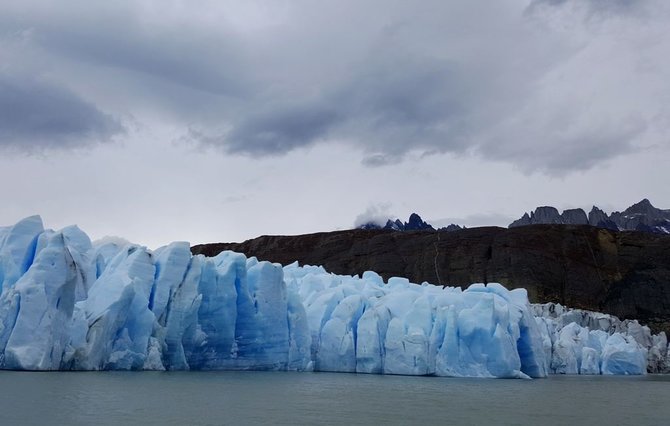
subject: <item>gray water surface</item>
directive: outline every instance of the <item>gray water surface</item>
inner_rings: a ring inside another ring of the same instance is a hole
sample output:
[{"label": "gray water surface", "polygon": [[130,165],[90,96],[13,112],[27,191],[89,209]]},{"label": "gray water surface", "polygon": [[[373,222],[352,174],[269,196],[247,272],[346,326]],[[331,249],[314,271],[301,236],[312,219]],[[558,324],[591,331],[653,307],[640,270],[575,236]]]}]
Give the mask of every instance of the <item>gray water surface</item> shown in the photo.
[{"label": "gray water surface", "polygon": [[135,372],[38,373],[24,372],[0,372],[0,425],[184,425],[265,424],[272,425],[319,424],[418,425],[447,424],[462,425],[670,425],[670,376],[616,377],[581,377],[559,376],[536,380],[467,379],[318,373],[228,372],[179,372],[169,373]]}]

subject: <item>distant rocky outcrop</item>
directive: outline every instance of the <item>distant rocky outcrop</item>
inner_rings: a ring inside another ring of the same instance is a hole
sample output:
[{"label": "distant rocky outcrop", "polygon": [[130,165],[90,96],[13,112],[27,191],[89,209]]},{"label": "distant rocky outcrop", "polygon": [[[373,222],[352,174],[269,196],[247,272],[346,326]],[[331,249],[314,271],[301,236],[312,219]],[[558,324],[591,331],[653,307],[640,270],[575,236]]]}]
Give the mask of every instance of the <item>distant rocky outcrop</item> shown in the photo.
[{"label": "distant rocky outcrop", "polygon": [[[551,206],[541,206],[529,213],[524,213],[522,217],[510,224],[509,228],[532,225],[543,224],[588,225],[618,231],[636,231],[660,234],[670,234],[670,210],[665,210],[654,207],[648,199],[644,199],[621,212],[614,212],[609,215],[595,205],[588,214],[581,208],[567,209],[562,212]],[[388,219],[385,225],[373,222],[367,222],[356,229],[373,230],[383,229],[403,232],[410,231],[436,231],[435,227],[425,221],[417,213],[412,213],[406,223],[398,219]],[[451,224],[446,227],[439,228],[440,231],[455,231],[465,229],[465,227],[455,224]]]},{"label": "distant rocky outcrop", "polygon": [[567,209],[566,211],[565,209],[561,215],[562,222],[567,224],[582,225],[588,225],[589,223],[588,218],[584,210],[580,209]]},{"label": "distant rocky outcrop", "polygon": [[[358,227],[358,229],[369,230],[377,230],[381,229],[405,232],[406,231],[435,231],[436,229],[431,225],[425,221],[416,213],[412,213],[410,216],[408,221],[404,223],[398,219],[394,220],[388,219],[384,226],[373,222],[366,223]],[[455,224],[451,224],[446,227],[439,228],[440,231],[446,231],[448,232],[463,229],[465,228]]]},{"label": "distant rocky outcrop", "polygon": [[670,234],[670,210],[664,210],[654,207],[648,199],[644,199],[621,212],[613,212],[610,216],[594,205],[587,217],[584,209],[572,209],[564,210],[561,214],[556,208],[549,206],[543,206],[536,208],[534,212],[526,213],[519,219],[510,224],[509,228],[539,224],[589,225],[612,230],[638,231],[662,234]]},{"label": "distant rocky outcrop", "polygon": [[297,260],[302,264],[323,265],[327,270],[340,274],[360,274],[373,269],[386,279],[393,276],[407,277],[413,282],[426,281],[437,285],[466,286],[474,282],[499,282],[511,288],[523,287],[528,290],[530,301],[539,303],[554,302],[567,306],[612,314],[624,319],[637,319],[654,330],[670,332],[670,236],[639,232],[619,232],[590,226],[553,224],[549,225],[533,225],[509,228],[488,227],[464,229],[457,232],[423,231],[396,232],[389,230],[351,230],[295,236],[264,236],[241,243],[199,245],[192,248],[193,252],[212,256],[224,250],[235,250],[265,260],[287,264]]}]

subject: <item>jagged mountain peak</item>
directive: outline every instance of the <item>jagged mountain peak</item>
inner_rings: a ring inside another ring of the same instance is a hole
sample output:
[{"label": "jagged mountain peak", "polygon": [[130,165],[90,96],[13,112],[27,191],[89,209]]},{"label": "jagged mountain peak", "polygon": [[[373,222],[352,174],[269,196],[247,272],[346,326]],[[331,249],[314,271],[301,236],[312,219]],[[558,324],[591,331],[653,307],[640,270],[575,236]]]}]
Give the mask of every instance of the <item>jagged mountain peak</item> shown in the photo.
[{"label": "jagged mountain peak", "polygon": [[614,212],[608,215],[601,209],[594,205],[588,215],[581,209],[565,209],[560,215],[556,208],[549,206],[540,206],[530,213],[526,213],[519,219],[510,224],[509,228],[537,224],[568,224],[575,225],[588,224],[593,226],[615,230],[632,230],[662,234],[670,234],[670,210],[662,210],[653,206],[649,199],[645,198],[621,212]]},{"label": "jagged mountain peak", "polygon": [[[661,234],[670,234],[670,210],[657,209],[647,197],[630,206],[622,212],[615,212],[608,214],[594,204],[588,214],[581,208],[566,209],[561,212],[555,207],[546,205],[537,207],[534,211],[524,213],[521,217],[510,224],[509,228],[538,224],[588,225],[618,231],[637,231]],[[412,212],[407,222],[403,222],[399,219],[388,219],[384,226],[377,223],[369,223],[359,226],[360,229],[383,229],[399,231],[436,230],[433,226],[422,219],[420,215]],[[452,224],[446,227],[439,228],[440,231],[453,231],[466,228],[458,225]]]},{"label": "jagged mountain peak", "polygon": [[408,222],[405,223],[405,230],[427,230],[425,229],[435,230],[432,226],[426,222],[416,213],[412,213],[409,218]]},{"label": "jagged mountain peak", "polygon": [[[384,229],[398,231],[435,231],[436,229],[430,224],[422,219],[420,215],[416,213],[411,213],[407,222],[403,222],[399,219],[393,220],[389,218],[384,226],[371,222],[366,223],[358,227],[358,229]],[[439,228],[440,231],[447,231],[449,232],[464,229],[462,226],[455,224],[451,224],[446,227]]]},{"label": "jagged mountain peak", "polygon": [[640,202],[636,203],[624,210],[623,214],[644,214],[655,213],[660,210],[653,206],[651,202],[647,198],[643,198]]}]

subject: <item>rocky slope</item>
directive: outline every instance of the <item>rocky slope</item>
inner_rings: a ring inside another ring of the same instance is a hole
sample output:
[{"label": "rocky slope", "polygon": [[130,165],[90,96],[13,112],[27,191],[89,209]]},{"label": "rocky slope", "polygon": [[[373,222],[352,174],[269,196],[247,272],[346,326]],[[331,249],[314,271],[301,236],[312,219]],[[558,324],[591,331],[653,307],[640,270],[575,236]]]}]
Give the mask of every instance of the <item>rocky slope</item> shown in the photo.
[{"label": "rocky slope", "polygon": [[475,282],[500,282],[511,288],[527,288],[532,303],[556,302],[568,306],[613,314],[623,319],[637,319],[654,330],[670,332],[670,236],[638,232],[620,232],[583,225],[531,225],[508,229],[493,227],[473,228],[450,232],[432,231],[396,232],[388,230],[351,230],[295,236],[263,236],[240,243],[205,244],[193,247],[191,251],[212,256],[224,250],[235,250],[260,259],[287,264],[297,260],[302,264],[324,265],[329,271],[340,274],[360,274],[367,270],[376,270],[386,279],[392,276],[404,276],[415,282],[426,281],[440,285],[463,286]]}]

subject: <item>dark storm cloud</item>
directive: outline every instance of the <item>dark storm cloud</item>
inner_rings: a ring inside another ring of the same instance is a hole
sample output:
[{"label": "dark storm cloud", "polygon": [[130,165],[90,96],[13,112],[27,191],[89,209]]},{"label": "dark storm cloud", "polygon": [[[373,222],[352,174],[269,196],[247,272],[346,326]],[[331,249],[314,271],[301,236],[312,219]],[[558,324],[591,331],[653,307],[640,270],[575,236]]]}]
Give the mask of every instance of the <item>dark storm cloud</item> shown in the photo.
[{"label": "dark storm cloud", "polygon": [[[365,60],[352,61],[337,79],[321,78],[318,91],[293,91],[290,95],[258,93],[256,99],[238,111],[241,115],[230,121],[228,130],[212,140],[228,152],[255,154],[280,154],[319,142],[341,141],[361,150],[363,165],[377,167],[397,164],[409,153],[455,153],[474,152],[487,159],[509,162],[529,172],[538,170],[559,176],[577,170],[585,170],[610,159],[636,151],[649,130],[651,117],[665,114],[647,95],[646,79],[659,81],[667,61],[649,54],[655,75],[631,82],[637,72],[628,69],[638,61],[635,47],[639,41],[621,36],[603,36],[603,26],[591,28],[592,23],[574,24],[596,10],[616,12],[624,17],[636,6],[633,2],[620,1],[607,5],[593,0],[585,13],[567,2],[544,3],[561,13],[541,9],[540,1],[533,4],[532,20],[524,8],[518,9],[518,15],[490,12],[472,16],[471,29],[459,23],[458,8],[454,8],[455,17],[449,17],[450,8],[436,3],[425,9],[417,8],[403,17],[400,9],[394,25],[378,26],[377,31],[363,39]],[[604,29],[608,31],[634,30],[641,23],[624,20]],[[311,57],[306,54],[305,71],[295,64],[295,82],[309,75]],[[633,106],[631,98],[642,101],[642,105]],[[430,11],[440,18],[431,20]],[[284,96],[292,99],[289,108]],[[324,44],[331,41],[324,34]],[[570,25],[563,29],[561,21]]]},{"label": "dark storm cloud", "polygon": [[231,132],[224,137],[210,142],[224,144],[228,152],[265,155],[274,155],[283,154],[293,149],[311,144],[326,137],[328,132],[340,119],[340,113],[325,105],[311,105],[307,104],[296,107],[281,105],[267,111],[256,114],[251,114],[238,122]]},{"label": "dark storm cloud", "polygon": [[277,155],[324,140],[331,136],[348,140],[366,153],[362,163],[374,166],[394,164],[401,160],[403,154],[412,149],[429,150],[437,145],[448,151],[465,150],[464,135],[461,123],[473,107],[466,92],[470,83],[444,63],[431,58],[412,58],[408,52],[388,59],[389,53],[384,50],[370,53],[368,62],[352,72],[343,82],[314,98],[296,100],[292,103],[270,100],[258,110],[252,108],[232,124],[232,130],[218,137],[200,139],[205,142],[218,144],[228,152],[250,154]]},{"label": "dark storm cloud", "polygon": [[[278,155],[323,142],[355,148],[365,166],[395,165],[410,153],[474,153],[486,159],[509,162],[525,170],[561,174],[589,168],[659,141],[647,139],[658,132],[653,125],[669,117],[663,99],[669,62],[662,54],[668,34],[668,10],[662,0],[544,0],[497,2],[478,0],[458,2],[428,1],[419,5],[401,1],[345,1],[332,4],[297,0],[286,2],[206,2],[195,7],[177,2],[117,2],[105,4],[71,1],[68,8],[25,1],[0,5],[0,26],[30,33],[21,49],[13,50],[14,60],[29,74],[43,74],[71,89],[70,99],[89,98],[104,111],[146,118],[150,125],[179,127],[191,138],[233,154]],[[83,100],[79,108],[71,107],[82,130],[61,133],[104,139],[115,132],[114,121]],[[63,111],[43,104],[49,89],[38,85],[33,90],[23,89],[25,104],[34,103],[43,118],[53,113],[54,122],[65,122]],[[27,129],[36,126],[31,114],[14,118],[16,128]],[[618,19],[591,21],[587,17],[600,12],[616,15]],[[643,9],[649,11],[645,21],[628,18]]]},{"label": "dark storm cloud", "polygon": [[122,125],[114,118],[100,111],[97,107],[64,88],[50,84],[29,79],[14,78],[0,74],[0,147],[8,148],[18,151],[31,152],[42,149],[73,147],[84,145],[97,141],[106,141],[124,131]]}]

